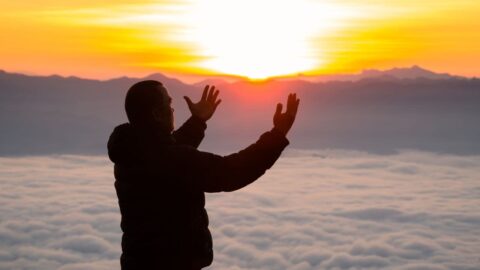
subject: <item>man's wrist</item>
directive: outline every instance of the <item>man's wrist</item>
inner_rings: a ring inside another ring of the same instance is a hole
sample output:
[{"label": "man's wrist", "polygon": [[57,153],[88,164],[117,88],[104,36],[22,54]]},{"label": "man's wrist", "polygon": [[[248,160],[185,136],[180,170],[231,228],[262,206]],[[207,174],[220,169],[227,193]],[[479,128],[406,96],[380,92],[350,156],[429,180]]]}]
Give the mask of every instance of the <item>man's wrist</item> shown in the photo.
[{"label": "man's wrist", "polygon": [[261,137],[267,140],[267,144],[274,147],[275,149],[278,145],[278,147],[282,147],[282,149],[288,145],[289,141],[284,133],[277,127],[273,127],[269,132],[263,134]]},{"label": "man's wrist", "polygon": [[189,119],[188,122],[189,120],[192,124],[201,128],[204,130],[205,130],[207,126],[206,121],[201,118],[197,116],[192,114]]},{"label": "man's wrist", "polygon": [[191,118],[201,122],[206,123],[207,120],[204,119],[196,115],[193,114],[192,113]]},{"label": "man's wrist", "polygon": [[278,133],[284,136],[286,136],[286,132],[285,132],[277,127],[275,125],[271,130],[271,132]]}]

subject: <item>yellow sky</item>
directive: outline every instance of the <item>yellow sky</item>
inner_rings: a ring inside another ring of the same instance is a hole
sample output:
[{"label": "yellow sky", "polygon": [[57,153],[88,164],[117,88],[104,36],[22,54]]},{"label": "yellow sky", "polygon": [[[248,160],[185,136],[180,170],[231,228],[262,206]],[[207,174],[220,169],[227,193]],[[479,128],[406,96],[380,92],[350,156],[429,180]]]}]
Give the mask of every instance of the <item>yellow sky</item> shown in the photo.
[{"label": "yellow sky", "polygon": [[139,76],[155,72],[174,74],[230,74],[258,78],[301,73],[308,74],[354,73],[369,68],[384,69],[417,65],[436,71],[469,76],[480,76],[480,0],[423,0],[362,1],[358,0],[328,1],[302,0],[202,0],[162,1],[76,0],[10,1],[0,0],[0,69],[31,74],[55,74],[97,78],[108,78],[124,75]]}]

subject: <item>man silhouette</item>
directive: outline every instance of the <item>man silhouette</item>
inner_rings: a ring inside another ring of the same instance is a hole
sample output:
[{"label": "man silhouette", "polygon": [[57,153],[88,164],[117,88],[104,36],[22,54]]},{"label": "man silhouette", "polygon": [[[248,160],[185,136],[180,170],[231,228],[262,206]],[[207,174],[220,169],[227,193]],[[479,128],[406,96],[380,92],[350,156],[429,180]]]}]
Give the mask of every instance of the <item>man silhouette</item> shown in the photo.
[{"label": "man silhouette", "polygon": [[157,269],[200,269],[211,264],[213,259],[212,240],[208,226],[209,222],[205,206],[204,192],[236,191],[255,181],[273,165],[289,142],[285,137],[294,122],[299,102],[295,94],[289,94],[286,112],[282,114],[282,103],[278,104],[273,118],[274,126],[272,130],[262,134],[258,141],[238,153],[222,156],[200,151],[196,149],[203,138],[207,120],[211,117],[222,100],[218,99],[219,91],[207,85],[199,102],[194,104],[187,96],[185,98],[192,115],[178,130],[174,131],[172,100],[167,91],[160,82],[150,80],[136,83],[129,90],[126,96],[125,107],[129,122],[116,127],[112,133],[108,142],[108,154],[114,165],[115,184],[121,215],[122,243],[121,268],[142,270]]}]

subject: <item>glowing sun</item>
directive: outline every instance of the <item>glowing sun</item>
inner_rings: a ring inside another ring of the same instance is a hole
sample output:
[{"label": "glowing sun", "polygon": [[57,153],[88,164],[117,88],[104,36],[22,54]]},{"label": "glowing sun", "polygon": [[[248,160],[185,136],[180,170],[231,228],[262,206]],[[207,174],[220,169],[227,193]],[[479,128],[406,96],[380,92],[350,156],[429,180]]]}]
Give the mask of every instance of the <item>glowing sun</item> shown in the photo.
[{"label": "glowing sun", "polygon": [[[107,8],[79,9],[75,11],[61,12],[55,11],[48,14],[48,18],[55,17],[63,23],[77,21],[82,24],[97,25],[120,30],[117,34],[123,35],[123,39],[113,40],[114,50],[125,50],[142,55],[157,55],[153,51],[164,51],[163,55],[138,60],[139,65],[154,66],[165,68],[175,68],[176,64],[189,64],[189,70],[244,76],[253,79],[262,79],[270,77],[295,74],[320,68],[325,60],[325,52],[329,50],[328,44],[322,43],[322,37],[331,36],[338,30],[345,27],[362,12],[352,4],[341,3],[324,0],[169,0],[135,5],[120,5]],[[189,51],[175,54],[185,48]]]},{"label": "glowing sun", "polygon": [[324,35],[340,27],[343,20],[352,15],[352,11],[342,6],[327,2],[303,0],[244,0],[240,1],[218,0],[191,1],[183,21],[186,30],[184,37],[195,44],[204,60],[199,64],[204,68],[223,73],[245,76],[254,79],[261,79],[274,76],[293,74],[310,70],[321,65],[321,48],[315,46],[313,40],[318,35]]}]

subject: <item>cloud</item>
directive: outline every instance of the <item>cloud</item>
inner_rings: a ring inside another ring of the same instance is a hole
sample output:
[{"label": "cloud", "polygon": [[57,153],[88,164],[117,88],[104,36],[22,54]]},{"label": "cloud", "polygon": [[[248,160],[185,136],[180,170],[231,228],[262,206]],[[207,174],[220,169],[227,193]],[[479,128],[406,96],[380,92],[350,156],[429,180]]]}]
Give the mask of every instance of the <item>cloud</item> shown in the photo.
[{"label": "cloud", "polygon": [[[444,155],[424,152],[408,151],[390,155],[375,155],[362,152],[332,150],[314,151],[289,150],[264,177],[241,191],[207,195],[207,209],[210,216],[215,252],[214,264],[208,269],[287,269],[302,270],[325,269],[393,269],[412,270],[477,269],[480,262],[480,215],[477,210],[480,203],[480,157]],[[112,164],[103,156],[60,156],[0,158],[0,269],[58,269],[65,270],[88,269],[119,269],[121,231],[119,227],[120,217],[113,182]]]},{"label": "cloud", "polygon": [[389,261],[381,257],[373,256],[352,256],[348,254],[339,254],[336,255],[324,265],[327,268],[338,268],[343,269],[358,268],[362,269],[363,268],[369,269],[370,268],[383,268],[389,265]]},{"label": "cloud", "polygon": [[74,236],[59,240],[52,243],[51,246],[62,250],[70,250],[75,251],[79,253],[85,254],[90,253],[99,253],[108,254],[112,249],[111,244],[105,240],[99,237],[88,235],[84,235],[80,236]]}]

